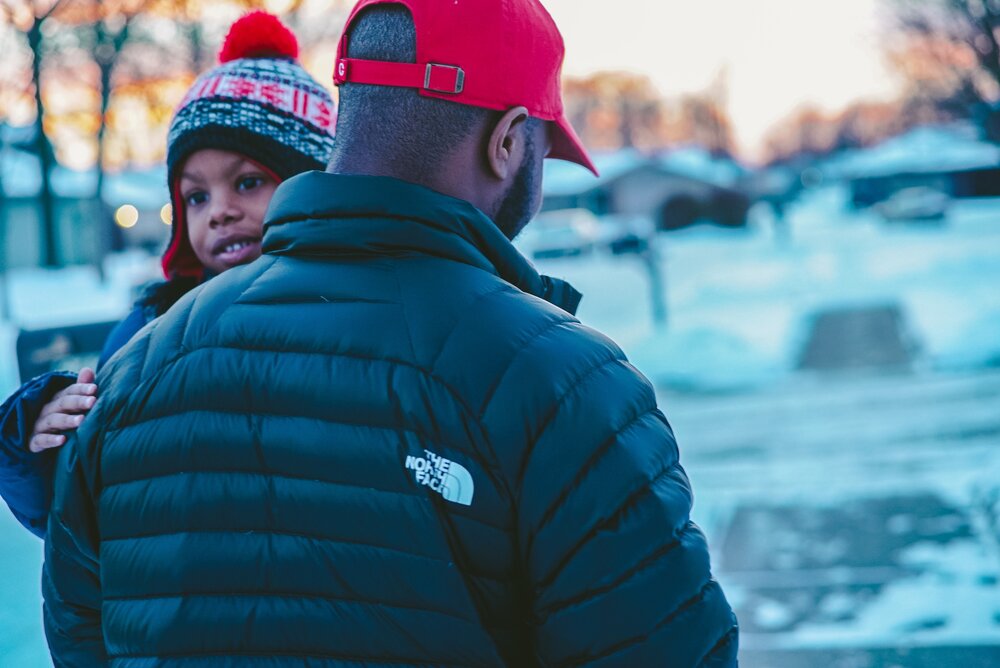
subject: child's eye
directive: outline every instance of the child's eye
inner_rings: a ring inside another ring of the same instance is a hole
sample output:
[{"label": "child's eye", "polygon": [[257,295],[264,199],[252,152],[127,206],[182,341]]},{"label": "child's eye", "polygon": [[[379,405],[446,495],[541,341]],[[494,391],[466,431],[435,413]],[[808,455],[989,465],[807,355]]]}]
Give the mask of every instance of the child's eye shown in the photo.
[{"label": "child's eye", "polygon": [[185,195],[185,201],[187,205],[193,207],[205,203],[208,199],[208,194],[203,191],[195,191]]},{"label": "child's eye", "polygon": [[256,176],[247,176],[239,179],[237,185],[238,190],[245,191],[252,190],[262,185],[265,181],[261,178]]}]

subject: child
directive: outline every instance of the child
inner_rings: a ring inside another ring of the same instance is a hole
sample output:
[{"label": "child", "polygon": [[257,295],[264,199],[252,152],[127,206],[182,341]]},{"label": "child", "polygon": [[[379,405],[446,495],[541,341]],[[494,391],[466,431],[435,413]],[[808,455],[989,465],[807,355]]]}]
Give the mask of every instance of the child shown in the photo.
[{"label": "child", "polygon": [[[163,314],[188,291],[225,270],[260,258],[264,216],[278,183],[303,171],[324,169],[332,149],[335,107],[330,94],[297,63],[298,45],[295,36],[273,15],[254,11],[233,24],[219,54],[220,65],[199,77],[177,109],[168,136],[167,167],[173,214],[172,236],[161,263],[167,280],[147,288],[130,314],[109,335],[97,369],[150,321]],[[77,377],[66,373],[48,373],[24,384],[0,408],[0,493],[19,521],[35,534],[44,537],[52,489],[53,449],[66,443],[65,433],[77,428],[96,400],[95,372],[84,368]]]}]

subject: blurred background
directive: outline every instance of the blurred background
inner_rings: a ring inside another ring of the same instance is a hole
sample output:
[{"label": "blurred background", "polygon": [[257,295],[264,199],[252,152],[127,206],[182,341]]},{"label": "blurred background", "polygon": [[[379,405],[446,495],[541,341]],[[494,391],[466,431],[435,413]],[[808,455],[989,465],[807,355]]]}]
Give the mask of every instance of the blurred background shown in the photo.
[{"label": "blurred background", "polygon": [[[696,493],[695,518],[709,535],[716,570],[742,622],[741,665],[751,668],[1000,666],[1000,0],[876,0],[667,3],[655,0],[542,0],[562,29],[568,50],[563,76],[568,113],[602,170],[599,179],[570,164],[547,165],[544,210],[516,243],[541,271],[568,279],[585,294],[579,317],[615,338],[654,384],[677,434]],[[42,371],[92,364],[111,324],[125,315],[141,284],[156,278],[170,219],[164,161],[166,131],[174,107],[198,73],[211,65],[228,24],[251,7],[279,12],[300,36],[304,64],[320,81],[330,81],[336,40],[351,3],[336,1],[0,0],[0,394]],[[41,626],[39,583],[42,545],[3,511],[0,521],[0,666],[49,666]]]}]

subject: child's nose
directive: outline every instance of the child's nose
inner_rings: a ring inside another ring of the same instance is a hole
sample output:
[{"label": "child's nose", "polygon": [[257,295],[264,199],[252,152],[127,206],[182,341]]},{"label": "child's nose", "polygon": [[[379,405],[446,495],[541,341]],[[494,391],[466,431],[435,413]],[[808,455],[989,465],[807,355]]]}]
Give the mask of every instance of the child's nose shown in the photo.
[{"label": "child's nose", "polygon": [[213,207],[211,213],[210,224],[214,227],[228,224],[237,220],[241,217],[241,211],[229,197],[216,197],[213,202]]}]

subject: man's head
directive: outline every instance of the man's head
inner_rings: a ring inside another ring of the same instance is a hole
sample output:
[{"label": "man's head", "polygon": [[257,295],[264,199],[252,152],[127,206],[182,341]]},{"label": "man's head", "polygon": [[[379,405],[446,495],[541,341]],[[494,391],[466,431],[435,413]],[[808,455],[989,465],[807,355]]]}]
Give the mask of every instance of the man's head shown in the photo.
[{"label": "man's head", "polygon": [[593,168],[563,114],[559,80],[563,46],[554,24],[537,0],[486,0],[474,3],[444,3],[434,0],[361,0],[350,17],[339,51],[334,80],[341,86],[336,148],[329,170],[336,172],[387,175],[417,183],[471,202],[491,217],[508,237],[512,239],[537,211],[541,201],[541,166],[545,157],[569,159]]}]

